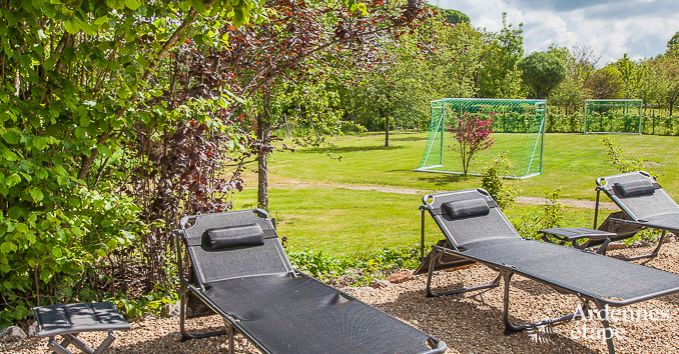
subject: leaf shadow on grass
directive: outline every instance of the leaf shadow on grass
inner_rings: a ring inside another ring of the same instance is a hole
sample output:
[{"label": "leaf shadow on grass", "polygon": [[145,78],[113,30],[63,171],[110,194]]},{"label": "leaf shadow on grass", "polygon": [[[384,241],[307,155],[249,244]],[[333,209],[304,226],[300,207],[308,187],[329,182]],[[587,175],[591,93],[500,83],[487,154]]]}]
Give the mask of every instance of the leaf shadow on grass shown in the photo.
[{"label": "leaf shadow on grass", "polygon": [[[518,348],[527,353],[552,353],[558,348],[568,348],[575,353],[597,353],[594,350],[563,334],[556,333],[549,336],[550,343],[537,343],[525,332],[516,333],[508,336],[504,335],[504,329],[502,321],[502,309],[486,303],[481,295],[486,292],[477,293],[464,296],[459,295],[430,299],[425,298],[423,291],[411,291],[400,294],[396,300],[378,305],[381,309],[411,323],[416,323],[421,330],[443,340],[456,351],[463,352],[483,352],[513,352]],[[430,316],[437,313],[446,314],[445,323],[441,323],[441,316]],[[454,340],[463,334],[465,340]],[[518,322],[523,321],[514,318],[513,321]],[[501,291],[499,288],[489,291]]]},{"label": "leaf shadow on grass", "polygon": [[377,151],[396,150],[403,149],[403,146],[390,146],[386,147],[384,146],[374,145],[372,146],[355,146],[333,147],[313,148],[301,150],[298,152],[305,153],[346,153],[350,152],[373,151]]},{"label": "leaf shadow on grass", "polygon": [[392,141],[424,141],[428,140],[428,137],[416,136],[410,136],[406,137],[395,137],[389,139]]},{"label": "leaf shadow on grass", "polygon": [[448,174],[443,174],[427,173],[427,176],[418,177],[419,181],[430,183],[437,186],[445,186],[450,184],[459,182],[464,181],[471,178],[467,176]]}]

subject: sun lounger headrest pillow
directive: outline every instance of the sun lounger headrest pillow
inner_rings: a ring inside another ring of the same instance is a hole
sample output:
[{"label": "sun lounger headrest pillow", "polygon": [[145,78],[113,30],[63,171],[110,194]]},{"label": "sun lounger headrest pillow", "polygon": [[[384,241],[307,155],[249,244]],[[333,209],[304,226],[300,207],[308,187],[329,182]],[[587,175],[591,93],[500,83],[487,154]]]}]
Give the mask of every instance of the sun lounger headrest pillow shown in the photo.
[{"label": "sun lounger headrest pillow", "polygon": [[480,198],[466,200],[443,203],[442,208],[451,218],[455,219],[478,216],[488,215],[490,211],[490,208],[486,199]]},{"label": "sun lounger headrest pillow", "polygon": [[626,182],[619,182],[614,184],[615,191],[625,197],[630,197],[646,195],[652,195],[658,186],[649,180],[645,179],[641,180]]},{"label": "sun lounger headrest pillow", "polygon": [[208,246],[214,250],[233,247],[254,246],[264,245],[264,237],[263,232],[260,226],[255,224],[251,225],[208,230],[206,237]]}]

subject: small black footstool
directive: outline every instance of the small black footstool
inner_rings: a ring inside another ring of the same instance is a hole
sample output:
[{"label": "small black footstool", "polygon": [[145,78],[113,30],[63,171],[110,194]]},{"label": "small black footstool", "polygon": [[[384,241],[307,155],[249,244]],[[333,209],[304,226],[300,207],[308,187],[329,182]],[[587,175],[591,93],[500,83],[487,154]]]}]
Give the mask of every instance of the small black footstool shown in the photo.
[{"label": "small black footstool", "polygon": [[[93,303],[61,304],[33,308],[37,318],[38,330],[37,337],[49,337],[48,347],[58,354],[73,354],[67,348],[70,343],[85,353],[92,354],[104,353],[111,345],[116,338],[113,333],[114,330],[129,330],[130,326],[113,304],[106,302]],[[95,350],[77,337],[79,333],[90,331],[108,331],[108,336]],[[60,343],[55,340],[55,336],[62,336],[64,340]]]}]

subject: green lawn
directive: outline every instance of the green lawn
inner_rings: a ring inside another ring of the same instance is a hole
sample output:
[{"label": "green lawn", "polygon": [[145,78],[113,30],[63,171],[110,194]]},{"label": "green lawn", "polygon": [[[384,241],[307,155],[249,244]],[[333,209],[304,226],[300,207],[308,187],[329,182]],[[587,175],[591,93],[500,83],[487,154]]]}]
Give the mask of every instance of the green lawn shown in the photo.
[{"label": "green lawn", "polygon": [[[391,148],[382,147],[383,136],[378,134],[339,137],[332,139],[334,147],[299,149],[295,152],[278,151],[273,154],[270,165],[271,188],[270,207],[272,215],[277,218],[281,235],[287,237],[289,245],[294,249],[321,250],[328,253],[350,255],[370,252],[383,247],[395,247],[416,244],[419,239],[419,195],[345,189],[336,185],[378,186],[429,191],[453,190],[480,186],[480,179],[413,171],[420,159],[426,140],[426,134],[403,133],[393,135]],[[544,175],[514,182],[524,196],[540,196],[560,186],[562,198],[594,199],[594,180],[597,176],[616,173],[600,142],[602,136],[575,134],[547,134],[545,141]],[[660,182],[674,197],[679,197],[679,138],[672,137],[622,135],[614,137],[622,146],[627,157],[639,157],[656,163],[650,168],[660,176]],[[565,208],[563,226],[590,226],[594,211],[587,209]],[[250,180],[245,191],[235,196],[236,208],[254,207],[256,195],[256,184]],[[517,204],[505,211],[514,224],[535,213],[541,207]],[[440,239],[440,234],[429,221],[428,243]]]},{"label": "green lawn", "polygon": [[[486,166],[501,154],[512,163],[505,175],[520,177],[534,174],[540,172],[540,156],[539,151],[541,143],[539,134],[508,133],[495,133],[493,136],[493,144],[489,149],[477,152],[470,164],[468,173],[473,174],[481,174]],[[456,141],[444,140],[443,144],[436,142],[429,148],[429,158],[424,162],[424,166],[437,166],[441,165],[441,167],[433,167],[432,169],[444,171],[463,171],[461,160],[457,153],[453,153],[453,150],[456,145]],[[443,150],[443,160],[441,164],[440,155]]]},{"label": "green lawn", "polygon": [[[367,185],[391,186],[434,191],[477,187],[481,184],[479,178],[430,173],[414,172],[422,156],[426,140],[426,133],[414,134],[393,134],[390,147],[383,147],[383,136],[379,134],[370,134],[362,136],[345,136],[332,139],[335,147],[299,149],[295,152],[278,151],[273,154],[271,161],[271,175],[274,180],[294,179],[299,181]],[[542,175],[515,182],[525,196],[544,196],[545,192],[561,187],[563,198],[594,199],[594,181],[596,177],[616,173],[601,143],[601,135],[563,134],[546,134]],[[614,137],[623,148],[627,157],[638,157],[654,162],[651,169],[658,174],[660,183],[673,195],[679,196],[679,137],[620,135]],[[454,151],[447,155],[455,159]]]},{"label": "green lawn", "polygon": [[[277,219],[277,226],[281,237],[286,237],[290,247],[297,250],[307,249],[326,252],[337,255],[352,255],[368,253],[381,248],[406,246],[419,243],[420,213],[417,209],[421,202],[420,196],[370,191],[359,191],[340,188],[289,188],[283,189],[275,188],[270,191],[270,214]],[[565,225],[587,226],[591,224],[593,215],[591,210],[571,208],[565,208]],[[533,214],[540,206],[515,205],[505,212],[513,222],[519,222],[522,218]],[[250,188],[236,197],[236,208],[251,208],[255,206],[256,188]],[[433,243],[443,237],[427,215],[428,232],[427,243]]]}]

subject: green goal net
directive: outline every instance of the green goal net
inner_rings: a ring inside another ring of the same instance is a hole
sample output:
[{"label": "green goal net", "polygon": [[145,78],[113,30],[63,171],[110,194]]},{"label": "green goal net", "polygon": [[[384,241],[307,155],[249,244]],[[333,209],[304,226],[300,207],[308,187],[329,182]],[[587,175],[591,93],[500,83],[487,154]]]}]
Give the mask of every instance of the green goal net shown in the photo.
[{"label": "green goal net", "polygon": [[546,100],[514,99],[492,99],[446,98],[431,102],[431,114],[428,139],[425,147],[424,154],[416,171],[456,174],[463,174],[463,160],[460,139],[461,122],[470,118],[490,123],[490,137],[492,144],[489,148],[476,152],[468,165],[468,175],[480,175],[486,165],[501,155],[510,162],[505,178],[525,178],[541,174],[542,163],[546,106]]},{"label": "green goal net", "polygon": [[642,124],[642,113],[643,101],[640,99],[608,99],[606,100],[585,100],[584,131],[585,134],[641,134]]}]

